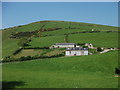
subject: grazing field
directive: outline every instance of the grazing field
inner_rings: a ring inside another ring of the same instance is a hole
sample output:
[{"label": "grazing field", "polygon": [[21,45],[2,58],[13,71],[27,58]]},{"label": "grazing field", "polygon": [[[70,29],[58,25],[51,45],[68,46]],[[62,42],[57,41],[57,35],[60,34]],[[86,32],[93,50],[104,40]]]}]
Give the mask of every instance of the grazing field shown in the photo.
[{"label": "grazing field", "polygon": [[2,57],[11,56],[15,50],[19,48],[18,44],[17,44],[19,41],[19,39],[10,39],[9,37],[11,33],[15,31],[14,29],[9,29],[11,30],[6,30],[2,31]]},{"label": "grazing field", "polygon": [[57,55],[63,53],[61,52],[65,52],[65,49],[59,49],[61,48],[57,49],[24,49],[14,56],[14,58],[19,58],[25,56],[25,57],[28,56],[34,56],[38,55],[41,56],[39,55],[48,56]]},{"label": "grazing field", "polygon": [[18,58],[19,58],[23,56],[31,56],[40,55],[44,52],[46,51],[44,50],[40,50],[28,49],[24,49],[26,50],[22,50],[22,51],[13,57]]},{"label": "grazing field", "polygon": [[33,38],[31,42],[29,44],[31,45],[28,47],[48,47],[56,43],[64,43],[64,36],[52,36],[48,37],[44,37],[38,38]]},{"label": "grazing field", "polygon": [[112,47],[117,48],[118,46],[118,33],[113,32],[109,33],[105,33],[101,32],[102,33],[83,33],[77,34],[69,35],[68,41],[70,42],[77,43],[91,43],[96,47],[108,47],[108,48]]},{"label": "grazing field", "polygon": [[[112,32],[108,33],[104,32],[99,32],[101,33],[84,33],[74,34],[68,35],[68,41],[72,43],[91,43],[96,47],[102,47],[111,48],[109,47],[117,48],[118,46],[118,33],[116,32]],[[56,43],[63,43],[65,42],[64,39],[65,36],[63,35],[58,35],[59,33],[55,36],[51,36],[39,38],[33,38],[32,42],[28,43],[32,46],[28,46],[31,47],[39,47],[50,46]],[[51,30],[50,32],[52,32]]]},{"label": "grazing field", "polygon": [[[118,51],[111,51],[103,54],[99,54],[84,56],[67,57],[61,58],[54,58],[41,60],[37,60],[33,61],[16,63],[3,64],[3,71],[2,76],[3,74],[3,80],[4,84],[9,83],[8,88],[10,84],[11,86],[9,87],[14,88],[117,88],[118,82],[118,78],[116,77],[114,77],[114,70],[116,66],[117,68],[118,62]],[[6,88],[8,87],[3,87]],[[18,86],[17,84],[18,82]]]},{"label": "grazing field", "polygon": [[14,52],[15,50],[19,48],[19,46],[17,44],[19,40],[13,39],[9,39],[5,41],[4,40],[2,44],[3,46],[2,51],[3,49],[2,55],[3,57],[7,56],[11,56]]},{"label": "grazing field", "polygon": [[63,52],[65,52],[65,49],[61,50],[63,49],[54,49],[50,51],[43,55],[45,56],[49,56],[61,54]]}]

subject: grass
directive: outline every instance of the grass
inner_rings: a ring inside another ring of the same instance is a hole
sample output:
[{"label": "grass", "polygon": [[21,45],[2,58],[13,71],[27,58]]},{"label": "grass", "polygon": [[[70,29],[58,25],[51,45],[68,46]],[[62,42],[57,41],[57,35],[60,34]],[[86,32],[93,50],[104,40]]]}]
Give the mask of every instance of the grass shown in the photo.
[{"label": "grass", "polygon": [[18,58],[19,58],[23,56],[33,56],[42,54],[45,50],[40,50],[28,49],[24,49],[26,50],[22,50],[22,51],[13,57]]},{"label": "grass", "polygon": [[64,43],[64,36],[52,36],[48,37],[34,38],[33,37],[32,42],[28,43],[32,46],[29,47],[48,47],[56,43]]},{"label": "grass", "polygon": [[[25,82],[25,85],[21,86],[16,86],[16,88],[117,88],[118,82],[118,78],[114,77],[114,68],[117,67],[118,63],[117,64],[118,56],[118,51],[111,51],[103,54],[99,54],[84,56],[67,57],[61,58],[48,59],[31,61],[27,62],[15,63],[7,64],[3,64],[3,81],[9,81],[7,82],[14,81],[20,81]],[[109,59],[105,59],[108,58],[109,56]]]},{"label": "grass", "polygon": [[43,56],[50,56],[58,54],[62,54],[60,53],[65,52],[65,50],[57,49],[45,49],[47,50],[43,49],[35,49],[37,50],[33,49],[24,49],[16,55],[15,54],[14,58],[19,58],[23,56],[32,56],[39,55],[39,56],[43,54]]},{"label": "grass", "polygon": [[[103,32],[99,33],[86,33],[72,34],[68,36],[68,41],[72,43],[91,43],[96,47],[104,47],[108,48],[112,47],[117,48],[118,46],[118,33],[116,32],[111,32],[109,33]],[[52,36],[37,38],[33,38],[32,42],[28,43],[32,46],[29,47],[39,47],[50,46],[56,43],[63,43],[65,42],[64,39],[65,36],[63,35],[57,35],[60,34],[59,32],[56,36]],[[51,31],[49,32],[53,32],[55,31]],[[55,33],[57,33],[56,31]]]},{"label": "grass", "polygon": [[65,52],[65,50],[58,49],[55,49],[51,50],[51,51],[46,53],[46,54],[43,55],[45,56],[50,56],[60,54],[63,52]]},{"label": "grass", "polygon": [[116,32],[112,33],[114,32],[110,33],[83,33],[71,35],[69,35],[68,41],[74,43],[91,43],[96,47],[116,47],[117,49],[118,45],[118,33],[114,33]]},{"label": "grass", "polygon": [[13,56],[11,55],[15,52],[14,51],[18,49],[19,47],[17,44],[19,40],[13,39],[9,39],[7,40],[2,43],[3,45],[2,51],[3,49],[2,54],[3,58],[7,56]]},{"label": "grass", "polygon": [[15,31],[14,29],[9,29],[11,30],[6,30],[2,31],[2,56],[3,58],[7,56],[11,56],[15,50],[19,48],[18,44],[19,40],[20,39],[10,39],[9,37],[11,33]]}]

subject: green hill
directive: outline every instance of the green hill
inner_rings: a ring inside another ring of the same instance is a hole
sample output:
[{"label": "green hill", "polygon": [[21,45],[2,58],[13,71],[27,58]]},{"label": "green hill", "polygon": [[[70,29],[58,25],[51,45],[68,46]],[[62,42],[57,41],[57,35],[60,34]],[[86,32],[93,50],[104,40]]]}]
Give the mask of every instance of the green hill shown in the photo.
[{"label": "green hill", "polygon": [[[102,54],[96,53],[92,55],[83,56],[65,57],[54,58],[44,59],[34,59],[31,61],[19,62],[15,63],[9,62],[8,64],[4,63],[3,66],[3,74],[2,72],[3,78],[3,87],[6,88],[61,88],[117,88],[118,84],[118,78],[113,76],[115,75],[114,71],[115,67],[118,67],[118,52],[117,50],[115,51],[111,51]],[[2,54],[3,60],[6,59],[12,58],[12,60],[19,58],[43,55],[44,56],[49,56],[63,53],[66,49],[44,49],[56,43],[63,43],[67,42],[74,43],[91,43],[96,47],[114,48],[118,48],[118,27],[109,26],[103,25],[76,22],[58,21],[41,21],[37,22],[34,22],[26,25],[22,25],[2,30],[2,49],[3,53]],[[21,47],[26,49],[24,49],[17,54],[14,54],[15,52],[20,50],[22,48]],[[43,48],[41,49],[33,49],[35,48]]]},{"label": "green hill", "polygon": [[[117,45],[118,34],[117,36],[118,27],[109,26],[103,25],[94,24],[86,23],[75,22],[59,21],[40,21],[38,22],[34,22],[26,25],[22,25],[10,28],[4,29],[2,34],[3,36],[2,40],[3,42],[3,57],[9,56],[13,55],[11,54],[20,47],[18,44],[20,41],[20,39],[24,37],[29,38],[29,37],[33,39],[32,40],[29,44],[30,46],[28,47],[32,47],[37,46],[37,47],[50,46],[58,42],[65,43],[64,38],[66,34],[69,34],[69,42],[82,43],[80,42],[87,43],[93,43],[95,46],[100,47],[118,47]],[[92,34],[91,32],[96,32],[96,34]],[[104,39],[101,38],[105,37],[104,38]],[[99,39],[99,43],[98,41]],[[87,34],[84,34],[85,33]],[[75,41],[76,40],[78,41]]]}]

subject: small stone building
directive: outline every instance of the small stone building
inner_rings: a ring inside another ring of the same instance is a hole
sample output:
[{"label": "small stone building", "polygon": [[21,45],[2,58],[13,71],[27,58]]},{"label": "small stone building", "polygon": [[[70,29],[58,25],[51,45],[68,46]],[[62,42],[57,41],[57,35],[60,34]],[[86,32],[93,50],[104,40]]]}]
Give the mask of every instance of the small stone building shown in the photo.
[{"label": "small stone building", "polygon": [[84,45],[89,47],[87,48],[93,48],[93,45],[91,43],[87,43]]},{"label": "small stone building", "polygon": [[67,56],[77,56],[84,55],[88,55],[88,48],[81,48],[77,47],[79,48],[67,48],[65,54]]}]

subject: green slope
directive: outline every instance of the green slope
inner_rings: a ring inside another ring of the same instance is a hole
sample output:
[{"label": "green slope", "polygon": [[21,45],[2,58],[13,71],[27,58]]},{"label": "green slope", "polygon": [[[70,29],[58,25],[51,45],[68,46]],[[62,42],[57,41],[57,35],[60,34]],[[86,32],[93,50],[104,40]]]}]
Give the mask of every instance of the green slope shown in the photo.
[{"label": "green slope", "polygon": [[114,32],[109,32],[111,33],[85,33],[77,34],[69,35],[69,40],[70,42],[79,43],[91,43],[96,47],[110,47],[108,48],[113,47],[118,47],[118,33]]},{"label": "green slope", "polygon": [[52,59],[36,60],[34,61],[17,63],[3,64],[3,81],[7,83],[7,82],[11,83],[12,82],[24,83],[24,84],[19,86],[19,85],[16,84],[15,88],[117,88],[118,82],[118,78],[116,77],[114,77],[114,68],[118,66],[117,65],[118,51],[112,51],[102,54],[98,54],[86,56],[78,56],[72,57],[56,58]]},{"label": "green slope", "polygon": [[[4,29],[3,32],[3,40],[2,38],[3,44],[3,50],[2,48],[3,53],[3,57],[10,56],[11,56],[14,51],[19,48],[18,43],[20,40],[21,39],[12,38],[8,38],[12,35],[10,34],[23,35],[24,33],[24,36],[21,36],[21,38],[25,36],[26,37],[28,38],[30,33],[28,32],[30,32],[34,35],[30,36],[32,37],[32,42],[30,42],[31,47],[37,46],[40,47],[46,46],[50,46],[55,43],[60,42],[60,43],[64,42],[64,34],[78,32],[95,30],[104,31],[117,31],[118,29],[117,27],[94,24],[86,23],[75,22],[59,21],[40,21],[38,22],[34,22],[26,25],[22,25],[10,28]],[[84,42],[90,42],[96,45],[97,46],[113,47],[117,47],[116,43],[117,41],[117,36],[113,36],[117,34],[112,33],[110,34],[106,34],[105,32],[104,36],[105,36],[104,40],[100,37],[103,37],[99,35],[99,33],[98,32],[95,36],[96,39],[93,39],[93,37],[91,37],[95,35],[87,34],[83,34],[85,35],[79,34],[71,34],[69,38],[70,40],[68,41],[72,42],[76,42],[77,39],[79,42],[83,42],[84,38],[86,38],[84,39],[90,38]],[[43,37],[41,36],[45,36],[46,35],[53,35],[49,37]],[[36,33],[38,34],[38,36],[36,36],[33,34]],[[94,42],[95,40],[99,40],[99,42]],[[82,40],[78,38],[81,37],[82,37]],[[58,28],[58,30],[54,30],[57,28]],[[39,31],[41,32],[38,33],[38,31]],[[103,42],[103,45],[100,45],[102,44]],[[35,31],[37,32],[33,32],[34,31]],[[100,44],[98,44],[99,43],[100,41]],[[34,38],[35,37],[37,38]]]}]

